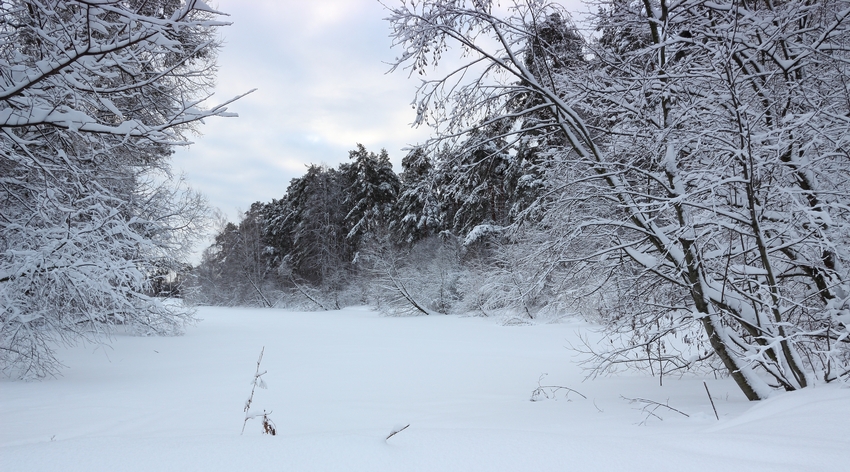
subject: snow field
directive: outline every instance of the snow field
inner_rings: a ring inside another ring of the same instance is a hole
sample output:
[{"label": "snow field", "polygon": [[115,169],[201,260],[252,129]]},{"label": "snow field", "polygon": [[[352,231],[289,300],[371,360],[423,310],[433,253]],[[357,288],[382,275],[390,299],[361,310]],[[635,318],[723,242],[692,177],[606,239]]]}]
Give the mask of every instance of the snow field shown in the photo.
[{"label": "snow field", "polygon": [[[4,471],[202,471],[267,470],[304,471],[719,471],[837,471],[845,469],[850,452],[850,388],[822,386],[756,403],[747,402],[729,379],[707,380],[722,420],[716,421],[700,378],[665,378],[662,387],[655,378],[633,373],[587,381],[567,347],[589,326],[578,321],[529,326],[502,326],[492,319],[443,316],[388,318],[363,308],[334,312],[302,313],[273,310],[202,308],[198,316],[204,320],[180,338],[114,336],[111,347],[86,345],[64,350],[59,356],[69,367],[61,378],[29,383],[3,380],[0,389],[0,468]],[[239,436],[257,358],[263,345],[266,390],[256,389],[253,410],[271,410],[278,436],[262,435],[260,420],[249,420],[244,435]],[[532,402],[530,396],[544,372],[543,385],[563,385],[587,395]],[[691,417],[658,409],[659,420],[648,416],[620,396],[667,402]],[[386,440],[387,434],[409,423],[409,428]]]}]

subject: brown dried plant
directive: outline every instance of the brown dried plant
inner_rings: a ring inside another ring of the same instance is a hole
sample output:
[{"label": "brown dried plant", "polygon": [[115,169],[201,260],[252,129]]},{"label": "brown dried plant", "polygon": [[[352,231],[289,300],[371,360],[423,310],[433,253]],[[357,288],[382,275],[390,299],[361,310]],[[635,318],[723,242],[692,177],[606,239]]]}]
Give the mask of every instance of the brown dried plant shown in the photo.
[{"label": "brown dried plant", "polygon": [[240,434],[244,434],[244,430],[248,420],[262,416],[263,420],[262,422],[264,434],[276,435],[276,429],[274,423],[269,417],[272,411],[267,412],[263,410],[262,414],[258,413],[251,413],[251,407],[256,387],[265,389],[268,387],[262,377],[267,371],[260,372],[260,367],[264,352],[264,346],[258,359],[255,374],[253,378],[251,394],[247,400],[243,409],[245,416],[242,431]]}]

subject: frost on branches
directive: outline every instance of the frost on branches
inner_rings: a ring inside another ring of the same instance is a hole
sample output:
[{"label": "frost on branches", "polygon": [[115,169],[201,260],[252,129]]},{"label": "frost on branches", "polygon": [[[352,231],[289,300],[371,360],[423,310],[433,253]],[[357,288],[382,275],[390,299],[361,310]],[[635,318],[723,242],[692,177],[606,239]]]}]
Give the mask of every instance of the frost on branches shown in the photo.
[{"label": "frost on branches", "polygon": [[[389,13],[395,42],[401,53],[394,66],[425,76],[417,94],[418,123],[436,127],[431,149],[448,144],[462,148],[471,134],[484,127],[502,129],[491,139],[506,148],[534,148],[547,189],[513,225],[516,241],[534,241],[539,264],[549,264],[539,279],[597,310],[613,340],[609,347],[589,346],[594,370],[605,371],[623,365],[639,365],[669,373],[704,367],[725,369],[749,399],[763,399],[776,389],[793,390],[850,377],[850,287],[848,283],[850,92],[850,2],[842,0],[806,1],[611,0],[598,2],[593,39],[582,38],[560,5],[538,0],[502,4],[485,0],[404,1]],[[457,46],[463,53],[460,60],[434,66]]]},{"label": "frost on branches", "polygon": [[89,338],[120,324],[139,334],[178,334],[193,315],[181,307],[165,305],[149,293],[151,275],[173,266],[184,256],[206,217],[204,200],[170,175],[168,159],[173,146],[187,143],[182,134],[206,116],[230,116],[223,104],[207,110],[201,106],[212,84],[217,47],[215,29],[228,24],[215,19],[221,15],[200,1],[156,0],[5,0],[0,3],[0,261],[0,360],[4,374],[31,379],[56,374],[61,365],[52,352],[56,343]]}]

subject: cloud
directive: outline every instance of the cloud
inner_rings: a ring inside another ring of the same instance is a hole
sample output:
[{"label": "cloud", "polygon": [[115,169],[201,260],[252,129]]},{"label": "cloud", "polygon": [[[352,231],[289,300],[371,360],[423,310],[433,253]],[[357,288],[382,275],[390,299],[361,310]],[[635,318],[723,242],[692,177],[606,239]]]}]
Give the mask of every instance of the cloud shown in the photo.
[{"label": "cloud", "polygon": [[230,106],[240,118],[207,120],[193,146],[176,152],[174,164],[186,172],[189,180],[232,219],[236,219],[236,208],[247,209],[253,201],[268,201],[282,196],[290,180],[303,174],[309,163],[336,165],[348,159],[348,151],[360,142],[373,151],[386,147],[397,167],[403,155],[402,148],[428,138],[427,129],[414,130],[408,127],[414,116],[409,104],[415,90],[415,83],[402,74],[387,75],[387,61],[394,57],[383,7],[373,0],[301,1],[250,1],[221,0],[217,8],[229,14],[233,25],[223,30],[223,48],[219,56],[219,71],[215,96],[211,102],[222,101],[254,88],[259,90]]},{"label": "cloud", "polygon": [[[385,147],[399,172],[404,147],[426,140],[429,135],[429,129],[411,129],[409,125],[416,116],[410,105],[419,78],[409,79],[405,71],[388,74],[388,64],[399,52],[391,50],[390,25],[383,19],[389,14],[377,0],[219,0],[216,9],[228,13],[233,24],[222,31],[223,47],[219,55],[219,71],[215,96],[209,104],[223,101],[254,88],[259,90],[228,107],[240,118],[209,119],[193,145],[176,153],[173,161],[176,168],[184,171],[193,186],[207,195],[211,204],[223,210],[229,219],[237,220],[237,209],[246,210],[253,202],[282,197],[291,179],[302,175],[310,163],[334,165],[348,160],[348,152],[360,142],[373,152]],[[577,0],[568,0],[567,5],[576,9]]]}]

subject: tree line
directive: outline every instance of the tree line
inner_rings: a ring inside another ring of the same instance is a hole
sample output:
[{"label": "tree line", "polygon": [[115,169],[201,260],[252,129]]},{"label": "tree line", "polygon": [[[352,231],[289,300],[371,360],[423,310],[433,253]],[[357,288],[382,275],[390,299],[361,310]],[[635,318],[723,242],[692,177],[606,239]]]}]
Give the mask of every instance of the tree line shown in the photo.
[{"label": "tree line", "polygon": [[[304,175],[291,181],[282,198],[253,204],[236,222],[223,224],[192,275],[196,287],[191,297],[195,302],[218,305],[301,306],[317,309],[337,309],[345,305],[374,303],[393,313],[449,313],[468,308],[466,285],[476,264],[483,279],[497,253],[485,229],[510,226],[541,189],[533,161],[534,152],[518,152],[483,138],[483,134],[469,138],[481,143],[470,153],[454,153],[445,147],[436,156],[417,146],[402,159],[402,172],[396,175],[385,149],[376,154],[359,145],[349,153],[349,160],[335,168],[311,164]],[[464,243],[471,233],[481,233],[481,241]],[[476,310],[488,310],[481,302]],[[503,300],[501,308],[509,307]]]}]

